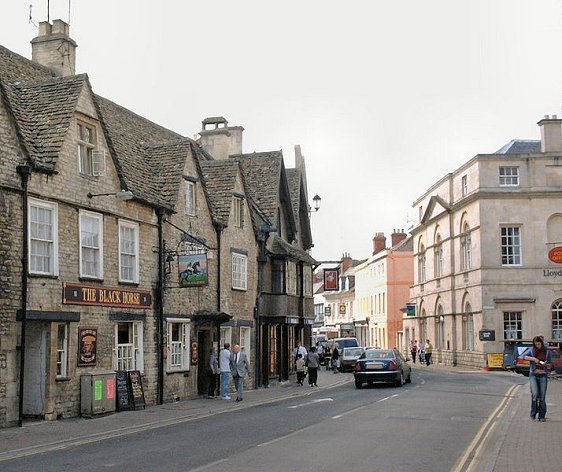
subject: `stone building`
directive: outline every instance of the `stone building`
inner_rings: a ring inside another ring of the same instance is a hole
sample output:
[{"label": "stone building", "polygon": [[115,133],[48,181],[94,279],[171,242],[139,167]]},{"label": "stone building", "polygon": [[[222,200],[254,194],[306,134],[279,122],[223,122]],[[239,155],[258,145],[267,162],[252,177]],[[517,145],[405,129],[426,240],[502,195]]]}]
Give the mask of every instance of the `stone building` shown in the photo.
[{"label": "stone building", "polygon": [[562,120],[548,116],[539,122],[542,141],[512,141],[494,154],[479,154],[435,183],[413,203],[420,218],[412,229],[415,269],[411,300],[416,308],[404,316],[405,348],[411,339],[430,339],[435,347],[432,359],[440,363],[486,366],[490,354],[502,354],[507,344],[540,334],[551,340],[559,340],[562,336],[562,300],[559,288],[562,238],[562,167],[559,162],[562,155]]},{"label": "stone building", "polygon": [[[203,145],[160,126],[94,93],[86,74],[75,75],[75,47],[66,23],[58,20],[40,23],[39,36],[32,41],[33,62],[0,47],[0,427],[14,424],[29,416],[52,419],[80,414],[81,375],[123,371],[140,371],[147,404],[194,397],[206,391],[208,379],[205,368],[210,347],[218,347],[222,337],[241,344],[250,354],[252,363],[264,362],[258,320],[261,297],[266,297],[258,266],[277,257],[296,268],[291,274],[306,273],[313,261],[306,252],[312,245],[307,213],[295,214],[307,206],[306,191],[292,196],[280,155],[256,157],[241,154],[242,127],[230,130],[240,142],[228,151],[240,155],[227,161],[208,152]],[[304,330],[308,317],[308,290],[300,278],[295,324]],[[270,179],[273,174],[275,208],[268,189],[260,186],[260,180]]]},{"label": "stone building", "polygon": [[412,241],[403,230],[394,230],[391,236],[391,245],[387,249],[385,233],[377,233],[373,240],[373,254],[365,261],[355,267],[355,323],[357,327],[357,336],[363,345],[378,346],[385,348],[392,348],[402,345],[402,310],[409,301],[409,293],[413,280],[413,262]]}]

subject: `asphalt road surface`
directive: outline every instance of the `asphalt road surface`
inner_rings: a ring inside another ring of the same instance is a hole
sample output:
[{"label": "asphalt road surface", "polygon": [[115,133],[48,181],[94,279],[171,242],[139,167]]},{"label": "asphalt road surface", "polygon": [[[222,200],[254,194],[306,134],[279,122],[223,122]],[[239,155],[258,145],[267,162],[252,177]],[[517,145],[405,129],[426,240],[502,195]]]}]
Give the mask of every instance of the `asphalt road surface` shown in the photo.
[{"label": "asphalt road surface", "polygon": [[521,376],[475,372],[444,372],[417,367],[412,373],[413,382],[400,388],[384,385],[356,389],[349,373],[350,383],[326,390],[307,387],[308,395],[133,434],[8,461],[1,463],[1,472],[40,470],[47,471],[184,471],[264,471],[381,472],[414,470],[438,472],[455,470],[459,462],[490,416],[504,400],[507,391],[516,383],[521,383]]}]

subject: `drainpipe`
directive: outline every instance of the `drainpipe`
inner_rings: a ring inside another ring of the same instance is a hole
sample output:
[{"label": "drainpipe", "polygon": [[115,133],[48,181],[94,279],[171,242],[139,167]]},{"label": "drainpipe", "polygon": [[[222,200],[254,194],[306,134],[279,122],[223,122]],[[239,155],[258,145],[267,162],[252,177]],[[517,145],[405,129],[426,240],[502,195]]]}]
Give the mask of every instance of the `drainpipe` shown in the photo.
[{"label": "drainpipe", "polygon": [[[217,313],[221,313],[221,306],[222,302],[221,293],[221,261],[222,259],[221,250],[222,233],[224,226],[220,223],[215,223],[214,226],[216,234],[217,240]],[[217,353],[220,352],[221,347],[220,328],[220,323],[218,323],[216,327],[217,331],[218,347]]]},{"label": "drainpipe", "polygon": [[161,208],[157,208],[158,245],[158,279],[156,291],[157,331],[157,346],[158,378],[157,382],[158,388],[157,394],[158,404],[162,405],[164,397],[164,367],[163,363],[164,335],[164,279],[165,275],[164,266],[164,243],[163,230],[164,210]]},{"label": "drainpipe", "polygon": [[29,264],[28,255],[28,184],[31,173],[31,166],[21,165],[16,169],[21,178],[23,191],[22,202],[23,224],[22,259],[21,299],[21,329],[20,352],[19,385],[19,392],[18,427],[23,426],[23,405],[24,383],[25,355],[26,324],[27,318],[27,308],[28,268]]}]

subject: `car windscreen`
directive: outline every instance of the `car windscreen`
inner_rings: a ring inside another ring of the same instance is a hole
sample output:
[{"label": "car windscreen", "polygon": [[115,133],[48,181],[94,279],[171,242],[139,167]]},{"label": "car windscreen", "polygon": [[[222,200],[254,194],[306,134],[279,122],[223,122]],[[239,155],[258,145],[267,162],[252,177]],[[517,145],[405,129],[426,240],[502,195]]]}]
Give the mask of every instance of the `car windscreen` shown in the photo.
[{"label": "car windscreen", "polygon": [[351,338],[347,339],[339,339],[335,341],[338,345],[340,349],[342,349],[348,347],[358,347],[358,344],[356,339]]},{"label": "car windscreen", "polygon": [[367,350],[362,357],[362,358],[371,359],[394,359],[395,355],[393,351],[391,350]]},{"label": "car windscreen", "polygon": [[343,356],[346,357],[355,357],[359,356],[363,353],[363,349],[361,348],[345,348],[343,352]]}]

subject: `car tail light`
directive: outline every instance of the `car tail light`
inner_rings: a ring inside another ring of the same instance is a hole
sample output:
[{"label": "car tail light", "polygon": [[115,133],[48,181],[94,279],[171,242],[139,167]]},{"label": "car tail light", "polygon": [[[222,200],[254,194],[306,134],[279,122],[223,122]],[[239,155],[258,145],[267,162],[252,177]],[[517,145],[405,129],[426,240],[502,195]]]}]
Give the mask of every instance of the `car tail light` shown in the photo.
[{"label": "car tail light", "polygon": [[361,367],[360,362],[356,362],[354,366],[354,370],[356,371],[360,371],[361,369]]},{"label": "car tail light", "polygon": [[516,363],[519,365],[529,365],[530,363],[529,361],[524,359],[525,358],[517,358]]},{"label": "car tail light", "polygon": [[397,369],[397,365],[394,361],[390,361],[388,365],[389,370],[395,370]]}]

